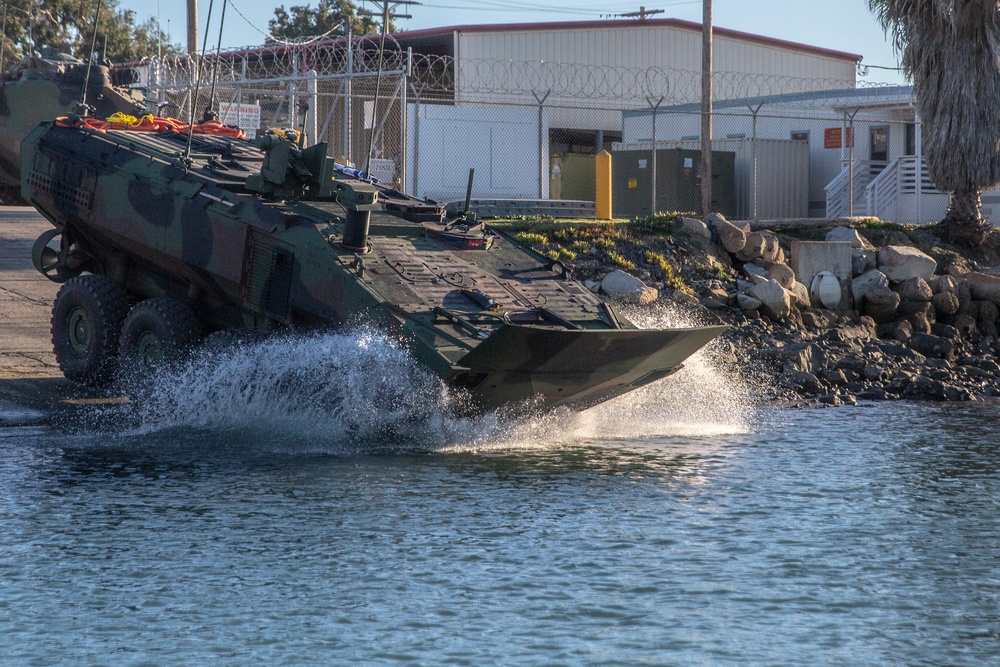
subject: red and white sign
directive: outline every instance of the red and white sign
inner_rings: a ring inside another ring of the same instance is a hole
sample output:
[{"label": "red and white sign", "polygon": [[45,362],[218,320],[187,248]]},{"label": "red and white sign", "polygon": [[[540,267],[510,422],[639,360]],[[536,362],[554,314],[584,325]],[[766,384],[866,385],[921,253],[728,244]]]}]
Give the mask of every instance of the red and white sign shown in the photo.
[{"label": "red and white sign", "polygon": [[[833,128],[824,128],[824,148],[828,149],[841,148],[842,144],[842,128],[837,127]],[[853,128],[847,128],[847,142],[844,147],[853,147],[854,143],[854,137]]]},{"label": "red and white sign", "polygon": [[236,126],[248,133],[250,138],[254,137],[256,132],[261,126],[261,108],[259,104],[248,104],[226,103],[224,102],[219,104],[220,121],[225,125]]}]

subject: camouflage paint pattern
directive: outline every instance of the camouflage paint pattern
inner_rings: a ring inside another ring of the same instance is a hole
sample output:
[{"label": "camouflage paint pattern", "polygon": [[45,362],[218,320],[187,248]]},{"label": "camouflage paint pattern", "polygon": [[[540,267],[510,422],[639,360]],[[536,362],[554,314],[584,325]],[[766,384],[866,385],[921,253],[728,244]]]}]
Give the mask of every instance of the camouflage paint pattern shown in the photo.
[{"label": "camouflage paint pattern", "polygon": [[[374,326],[403,339],[416,359],[457,389],[469,393],[478,411],[538,398],[546,405],[581,409],[667,376],[725,327],[639,331],[554,263],[469,219],[428,219],[428,202],[329,171],[325,145],[301,151],[275,136],[260,142],[265,152],[244,141],[196,135],[189,165],[181,159],[185,137],[42,124],[22,145],[22,195],[88,256],[84,269],[108,276],[123,286],[132,301],[166,295],[189,303],[207,332],[219,329],[325,329],[356,325]],[[356,253],[342,245],[350,211],[372,211],[365,253]],[[410,208],[418,222],[404,218]]]}]

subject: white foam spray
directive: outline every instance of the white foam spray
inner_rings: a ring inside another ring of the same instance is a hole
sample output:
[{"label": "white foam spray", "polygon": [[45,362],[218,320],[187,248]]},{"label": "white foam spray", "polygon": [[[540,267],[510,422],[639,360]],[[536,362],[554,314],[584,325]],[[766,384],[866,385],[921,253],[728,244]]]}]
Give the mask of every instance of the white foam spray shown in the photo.
[{"label": "white foam spray", "polygon": [[[734,369],[725,367],[723,346],[714,342],[691,357],[677,374],[580,413],[568,411],[517,411],[516,418],[495,412],[481,417],[461,417],[460,401],[438,379],[413,360],[397,343],[379,333],[361,333],[279,337],[216,351],[201,351],[185,367],[163,376],[139,405],[140,432],[192,429],[246,433],[248,438],[321,451],[379,448],[435,450],[466,450],[547,447],[588,440],[613,440],[684,436],[711,436],[747,432],[755,418],[749,391]],[[666,307],[626,313],[638,325],[648,328],[696,325]]]}]

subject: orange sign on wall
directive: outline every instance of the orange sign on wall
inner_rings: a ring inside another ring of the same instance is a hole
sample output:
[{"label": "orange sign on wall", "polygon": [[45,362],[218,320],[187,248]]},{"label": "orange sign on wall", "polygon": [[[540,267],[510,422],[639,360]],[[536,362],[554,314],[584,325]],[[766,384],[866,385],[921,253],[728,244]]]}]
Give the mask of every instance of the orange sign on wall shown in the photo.
[{"label": "orange sign on wall", "polygon": [[[824,128],[824,148],[830,149],[833,148],[840,148],[842,144],[842,128],[837,127],[833,128]],[[847,128],[847,140],[846,147],[853,147],[854,143],[854,137],[853,128]]]}]

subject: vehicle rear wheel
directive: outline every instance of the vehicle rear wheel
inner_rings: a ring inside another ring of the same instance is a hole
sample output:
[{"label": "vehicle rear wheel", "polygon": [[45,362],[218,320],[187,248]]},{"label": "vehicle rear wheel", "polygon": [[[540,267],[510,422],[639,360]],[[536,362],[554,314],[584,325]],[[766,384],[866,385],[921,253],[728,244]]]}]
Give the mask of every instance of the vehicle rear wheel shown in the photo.
[{"label": "vehicle rear wheel", "polygon": [[152,379],[160,372],[181,361],[200,338],[200,327],[197,319],[189,306],[173,298],[150,298],[136,304],[127,315],[121,330],[120,349],[123,370],[128,374],[130,380]]},{"label": "vehicle rear wheel", "polygon": [[117,368],[118,343],[123,321],[128,310],[124,290],[111,279],[100,275],[84,275],[68,279],[60,289],[53,304],[51,326],[53,348],[59,367],[68,379],[95,386],[101,386],[111,381]]}]

